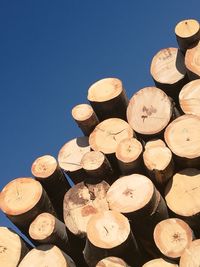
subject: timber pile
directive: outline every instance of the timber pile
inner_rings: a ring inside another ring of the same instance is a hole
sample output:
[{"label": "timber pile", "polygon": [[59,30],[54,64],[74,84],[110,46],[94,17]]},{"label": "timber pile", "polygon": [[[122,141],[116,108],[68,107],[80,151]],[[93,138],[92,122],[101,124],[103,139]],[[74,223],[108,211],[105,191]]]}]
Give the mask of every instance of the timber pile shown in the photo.
[{"label": "timber pile", "polygon": [[33,244],[34,249],[15,233],[5,227],[0,227],[0,267],[44,267],[121,267],[168,267],[172,266],[188,267],[200,267],[200,69],[200,29],[199,22],[190,18],[176,24],[175,33],[179,48],[171,47],[160,50],[152,59],[150,70],[155,85],[140,89],[128,100],[122,81],[116,78],[105,78],[94,83],[88,89],[88,104],[77,104],[72,110],[72,117],[85,135],[67,141],[61,148],[56,159],[50,155],[43,155],[34,160],[31,169],[34,178],[26,177],[16,178],[5,186],[0,193],[0,208],[6,215]]}]

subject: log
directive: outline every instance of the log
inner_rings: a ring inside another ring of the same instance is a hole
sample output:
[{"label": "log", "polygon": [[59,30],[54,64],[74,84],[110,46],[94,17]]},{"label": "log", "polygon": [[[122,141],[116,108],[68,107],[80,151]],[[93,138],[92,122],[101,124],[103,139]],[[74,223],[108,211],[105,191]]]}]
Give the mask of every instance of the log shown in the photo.
[{"label": "log", "polygon": [[28,233],[28,230],[31,223],[41,212],[48,212],[55,215],[55,213],[53,209],[50,201],[47,195],[45,190],[44,190],[39,182],[31,178],[25,178],[18,178],[13,180],[6,185],[3,189],[0,195],[0,205],[2,210],[6,215],[20,230],[26,234]]},{"label": "log", "polygon": [[58,156],[58,162],[60,166],[72,180],[75,184],[80,182],[84,180],[86,176],[86,175],[81,165],[81,160],[84,154],[90,151],[90,147],[88,141],[88,137],[80,137],[73,139],[66,143],[60,150]]},{"label": "log", "polygon": [[114,211],[104,211],[96,214],[92,216],[88,223],[87,228],[87,238],[86,245],[84,251],[84,256],[85,260],[89,267],[95,267],[98,262],[106,256],[112,256],[119,257],[126,261],[129,265],[139,267],[139,254],[137,245],[135,240],[131,232],[130,225],[128,219],[124,216],[118,212]]},{"label": "log", "polygon": [[170,262],[162,258],[156,258],[158,259],[154,259],[144,264],[142,267],[178,267],[179,265],[175,263]]},{"label": "log", "polygon": [[190,81],[192,80],[199,79],[200,77],[200,64],[199,60],[200,56],[200,42],[198,42],[197,45],[187,50],[185,56],[185,64],[187,71],[188,76]]},{"label": "log", "polygon": [[188,81],[188,79],[186,69],[184,62],[184,57],[180,50],[176,48],[170,47],[171,48],[166,48],[159,51],[153,58],[151,64],[150,71],[153,79],[157,87],[161,89],[168,95],[173,98],[177,105],[178,103],[178,95],[181,89]]},{"label": "log", "polygon": [[107,257],[103,259],[97,263],[96,267],[131,267],[129,266],[128,266],[126,262],[124,262],[121,258],[115,257]]},{"label": "log", "polygon": [[200,191],[200,170],[192,168],[188,168],[176,173],[173,177],[168,183],[166,187],[165,194],[165,198],[168,208],[173,212],[173,216],[182,219],[187,222],[194,231],[199,230],[200,216],[200,197],[199,199]]},{"label": "log", "polygon": [[40,244],[47,244],[49,243],[55,245],[61,249],[63,251],[69,253],[70,249],[70,247],[65,224],[49,213],[40,213],[30,225],[29,230],[29,234],[32,239],[37,241]]},{"label": "log", "polygon": [[188,224],[184,222],[184,221],[177,218],[169,218],[158,223],[155,228],[154,231],[154,240],[157,247],[163,256],[173,260],[179,260],[185,249],[187,249],[191,243],[193,239],[193,233],[191,229]]},{"label": "log", "polygon": [[86,230],[87,224],[91,216],[95,214],[99,211],[108,210],[109,208],[108,204],[106,200],[106,194],[109,188],[109,186],[105,181],[101,181],[103,182],[94,185],[90,184],[85,184],[82,182],[75,185],[65,194],[63,208],[64,206],[64,218],[65,224],[70,231],[74,234],[80,237],[86,237]]},{"label": "log", "polygon": [[147,139],[157,135],[161,134],[165,127],[167,126],[171,119],[173,111],[173,107],[171,102],[167,95],[161,90],[155,87],[145,87],[134,94],[130,100],[127,110],[127,118],[128,122],[135,132],[141,134],[143,139]]},{"label": "log", "polygon": [[200,161],[200,144],[199,140],[200,124],[200,117],[193,115],[183,115],[171,122],[166,129],[164,135],[165,141],[167,145],[174,154],[175,155],[174,159],[179,166],[183,168],[190,167],[199,167]]},{"label": "log", "polygon": [[41,245],[31,250],[24,258],[19,265],[19,267],[33,267],[38,266],[59,267],[76,267],[76,266],[72,259],[66,254],[57,247],[58,246],[52,245]]},{"label": "log", "polygon": [[179,100],[180,106],[184,113],[187,114],[191,114],[195,115],[200,116],[200,79],[198,79],[188,83],[184,86],[180,92],[179,96]]},{"label": "log", "polygon": [[166,147],[165,143],[160,139],[157,140],[146,142],[145,149],[143,156],[144,164],[148,173],[149,176],[153,182],[157,187],[158,188],[162,190],[163,185],[165,185],[168,180],[173,176],[174,172],[174,164],[172,156],[172,153],[170,149]]},{"label": "log", "polygon": [[99,122],[99,121],[93,109],[90,105],[86,104],[80,104],[73,107],[72,112],[72,116],[75,121],[79,127],[82,131],[85,136],[89,136],[91,132],[92,132]]},{"label": "log", "polygon": [[183,253],[180,259],[180,263],[179,266],[182,267],[196,267],[200,266],[200,239],[196,239],[198,240],[194,240],[190,245],[189,248],[186,249]]},{"label": "log", "polygon": [[65,176],[63,172],[59,166],[55,158],[49,155],[45,155],[43,156],[38,158],[33,162],[31,170],[33,175],[37,181],[39,181],[47,193],[57,214],[59,218],[63,221],[63,199],[65,194],[71,187]]},{"label": "log", "polygon": [[123,87],[122,81],[116,78],[106,78],[98,81],[91,85],[88,90],[88,95],[87,97],[96,114],[100,121],[102,121],[106,119],[114,117],[119,118],[126,120],[126,111],[128,103],[128,99],[126,95],[125,89]]},{"label": "log", "polygon": [[6,227],[0,227],[0,263],[2,267],[14,267],[18,266],[19,263],[25,256],[28,253],[29,249],[26,244],[15,232],[10,229]]},{"label": "log", "polygon": [[200,26],[198,21],[193,19],[185,19],[187,20],[183,20],[178,23],[175,28],[175,31],[177,42],[181,51],[185,54],[186,50],[195,45],[200,39]]},{"label": "log", "polygon": [[108,160],[104,154],[102,152],[98,151],[90,151],[92,152],[88,152],[82,157],[81,164],[82,167],[87,174],[87,177],[85,178],[85,182],[89,184],[95,184],[99,183],[104,180],[110,184],[111,184],[114,179],[114,173],[110,164]]},{"label": "log", "polygon": [[135,138],[127,138],[122,140],[121,141],[117,146],[116,151],[116,157],[118,161],[119,168],[122,174],[123,175],[127,175],[136,172],[142,172],[143,167],[143,163],[142,156],[143,148],[141,142],[139,141]]}]

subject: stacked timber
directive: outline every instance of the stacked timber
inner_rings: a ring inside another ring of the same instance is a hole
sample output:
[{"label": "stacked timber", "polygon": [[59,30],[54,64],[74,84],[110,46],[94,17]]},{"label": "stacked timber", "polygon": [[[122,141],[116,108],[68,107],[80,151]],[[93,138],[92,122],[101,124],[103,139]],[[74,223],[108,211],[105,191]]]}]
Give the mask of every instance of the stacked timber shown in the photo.
[{"label": "stacked timber", "polygon": [[148,86],[133,93],[129,100],[121,80],[112,76],[95,82],[89,87],[87,97],[88,103],[75,105],[71,112],[73,119],[84,135],[67,141],[59,150],[57,159],[50,155],[44,155],[34,160],[31,171],[35,179],[25,177],[15,179],[7,184],[0,193],[0,208],[13,223],[37,246],[29,251],[30,247],[17,234],[6,228],[0,226],[0,267],[42,267],[46,266],[71,267],[179,267],[200,267],[200,238],[200,224],[200,78],[200,25],[196,19],[188,19],[178,23],[175,28],[175,34],[179,48],[173,47],[163,48],[152,57],[150,70],[155,86]]}]

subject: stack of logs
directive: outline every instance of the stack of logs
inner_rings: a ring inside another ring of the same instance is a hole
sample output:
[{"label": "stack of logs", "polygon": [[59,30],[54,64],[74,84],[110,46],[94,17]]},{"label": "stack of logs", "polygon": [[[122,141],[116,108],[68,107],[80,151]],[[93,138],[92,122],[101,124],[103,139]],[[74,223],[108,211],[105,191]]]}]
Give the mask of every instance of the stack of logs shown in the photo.
[{"label": "stack of logs", "polygon": [[175,28],[175,32],[179,48],[170,47],[160,50],[152,59],[150,71],[156,86],[146,87],[133,94],[129,101],[122,83],[118,78],[105,78],[91,85],[88,91],[89,104],[79,104],[72,109],[72,115],[84,135],[69,141],[63,145],[58,154],[58,160],[49,155],[41,156],[33,162],[31,170],[35,179],[26,177],[14,179],[3,188],[0,195],[0,207],[7,216],[32,242],[34,249],[13,231],[5,227],[0,227],[0,267],[33,267],[37,266],[60,267],[96,267],[166,267],[174,266],[187,267],[200,267],[200,59],[200,26],[198,21],[191,19],[178,22]]}]

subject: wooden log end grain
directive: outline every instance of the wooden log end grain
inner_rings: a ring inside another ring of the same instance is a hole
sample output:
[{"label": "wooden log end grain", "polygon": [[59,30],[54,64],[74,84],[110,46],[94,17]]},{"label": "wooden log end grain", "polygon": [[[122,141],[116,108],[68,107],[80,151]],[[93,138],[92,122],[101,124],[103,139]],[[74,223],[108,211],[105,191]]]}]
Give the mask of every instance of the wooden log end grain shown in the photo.
[{"label": "wooden log end grain", "polygon": [[187,80],[188,82],[186,69],[184,61],[184,57],[180,50],[176,48],[170,47],[171,48],[166,48],[159,51],[153,58],[151,64],[150,71],[153,78],[157,87],[165,91],[165,93],[173,98],[176,103],[178,96],[178,95],[181,89],[187,82]]},{"label": "wooden log end grain", "polygon": [[175,174],[172,179],[168,183],[165,192],[165,199],[168,207],[176,216],[181,218],[185,220],[190,226],[194,230],[198,228],[199,226],[200,201],[199,194],[200,196],[200,170],[192,168],[188,168],[181,171]]},{"label": "wooden log end grain", "polygon": [[135,138],[128,138],[124,139],[120,142],[119,143],[116,150],[116,157],[118,161],[118,164],[122,174],[126,175],[131,173],[140,171],[142,168],[142,156],[143,148],[141,142],[139,141]]},{"label": "wooden log end grain", "polygon": [[154,259],[144,264],[142,267],[178,267],[179,265],[175,263],[171,263],[170,261],[165,260],[161,258],[157,258],[159,259]]},{"label": "wooden log end grain", "polygon": [[0,227],[0,263],[2,267],[13,267],[18,266],[19,262],[21,261],[28,252],[29,250],[24,242],[15,232],[11,230],[6,227]]},{"label": "wooden log end grain", "polygon": [[200,79],[198,79],[188,83],[184,86],[180,92],[179,97],[179,103],[181,108],[185,114],[191,114],[195,115],[200,116]]},{"label": "wooden log end grain", "polygon": [[167,145],[170,149],[176,156],[176,159],[179,164],[183,167],[198,167],[200,163],[200,144],[199,140],[200,124],[200,117],[193,115],[183,115],[171,122],[166,129],[164,135],[165,141]]},{"label": "wooden log end grain", "polygon": [[187,69],[188,76],[190,80],[199,79],[200,77],[200,42],[198,42],[197,45],[187,50],[185,56],[185,65]]},{"label": "wooden log end grain", "polygon": [[28,267],[26,266],[33,267],[37,266],[60,267],[76,267],[75,264],[71,258],[57,247],[58,246],[50,245],[41,245],[31,250],[24,258],[19,265],[19,267]]},{"label": "wooden log end grain", "polygon": [[85,173],[82,168],[81,164],[81,160],[84,154],[90,151],[90,147],[88,141],[88,137],[79,137],[74,139],[73,139],[66,143],[60,150],[58,156],[58,161],[60,166],[70,177],[73,181],[75,183],[81,182],[85,177]]},{"label": "wooden log end grain", "polygon": [[70,231],[74,234],[83,238],[86,234],[86,230],[87,224],[91,216],[97,213],[98,211],[107,210],[109,209],[108,204],[106,200],[106,194],[109,188],[109,186],[105,181],[101,181],[103,182],[94,185],[90,184],[79,183],[75,185],[65,194],[63,207],[64,217],[65,224]]},{"label": "wooden log end grain", "polygon": [[99,122],[99,121],[93,109],[90,105],[86,104],[78,104],[80,105],[76,105],[72,110],[72,116],[75,121],[82,131],[84,135],[89,136]]},{"label": "wooden log end grain", "polygon": [[102,152],[98,151],[90,151],[92,152],[88,152],[82,157],[81,164],[83,169],[84,169],[88,176],[87,177],[85,180],[86,183],[96,184],[102,181],[103,180],[108,181],[106,182],[111,183],[113,176],[113,171],[111,166],[108,160]]},{"label": "wooden log end grain", "polygon": [[129,267],[126,263],[125,261],[120,258],[116,257],[107,257],[103,259],[97,263],[96,267]]},{"label": "wooden log end grain", "polygon": [[157,247],[164,256],[171,259],[178,260],[181,256],[186,248],[188,248],[191,243],[193,239],[193,233],[191,229],[188,224],[184,222],[184,221],[177,218],[169,218],[158,223],[155,228],[154,231],[154,240]]},{"label": "wooden log end grain", "polygon": [[100,121],[104,120],[108,118],[115,117],[126,119],[126,109],[128,104],[128,100],[124,89],[121,80],[120,80],[116,78],[106,78],[98,81],[91,85],[88,91],[88,97],[87,97],[90,102]]},{"label": "wooden log end grain", "polygon": [[175,31],[177,42],[182,52],[185,53],[187,49],[191,47],[193,45],[200,40],[200,26],[198,21],[194,19],[187,19],[179,22],[175,27]]},{"label": "wooden log end grain", "polygon": [[48,155],[43,155],[45,156],[38,157],[33,163],[31,169],[32,174],[39,179],[45,178],[44,179],[49,177],[53,175],[57,168],[57,163],[56,159],[52,156]]},{"label": "wooden log end grain", "polygon": [[170,121],[172,114],[172,104],[170,100],[166,94],[161,90],[155,87],[145,87],[134,94],[130,100],[127,110],[127,118],[128,122],[133,129],[135,131],[140,134],[144,136],[152,135],[156,135],[160,134]]},{"label": "wooden log end grain", "polygon": [[198,240],[194,240],[190,245],[183,253],[180,259],[180,261],[179,266],[182,267],[188,267],[188,266],[192,267],[196,267],[200,266],[200,239],[196,239]]}]

